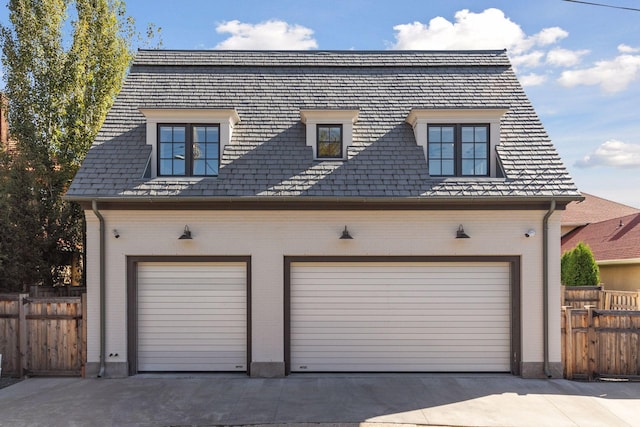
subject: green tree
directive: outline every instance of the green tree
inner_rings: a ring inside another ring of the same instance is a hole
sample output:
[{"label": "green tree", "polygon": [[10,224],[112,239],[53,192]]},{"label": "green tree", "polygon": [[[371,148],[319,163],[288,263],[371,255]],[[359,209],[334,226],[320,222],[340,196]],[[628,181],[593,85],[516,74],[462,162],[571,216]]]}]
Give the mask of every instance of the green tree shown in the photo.
[{"label": "green tree", "polygon": [[0,229],[0,289],[25,292],[32,284],[54,284],[57,280],[58,268],[68,252],[82,246],[83,237],[83,219],[81,210],[77,204],[65,201],[62,197],[96,135],[121,86],[132,57],[131,40],[134,33],[132,20],[126,16],[123,2],[116,0],[10,0],[8,6],[10,13],[10,25],[0,25],[6,96],[9,101],[9,118],[11,134],[18,144],[17,154],[4,158],[0,176],[2,188]]},{"label": "green tree", "polygon": [[564,285],[573,286],[596,286],[600,284],[599,269],[592,252],[589,246],[581,241],[575,248],[564,253],[561,260],[561,280]]}]

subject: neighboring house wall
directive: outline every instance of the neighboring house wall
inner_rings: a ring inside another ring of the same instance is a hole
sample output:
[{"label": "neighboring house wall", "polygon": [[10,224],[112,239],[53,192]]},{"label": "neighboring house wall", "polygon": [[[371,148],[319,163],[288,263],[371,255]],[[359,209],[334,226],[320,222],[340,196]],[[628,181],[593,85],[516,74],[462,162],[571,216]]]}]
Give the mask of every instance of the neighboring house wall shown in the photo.
[{"label": "neighboring house wall", "polygon": [[[251,256],[251,330],[252,369],[260,369],[261,365],[284,365],[284,256],[435,256],[492,255],[521,257],[521,298],[522,376],[541,376],[543,360],[542,245],[542,221],[546,211],[516,210],[444,211],[230,211],[102,210],[106,225],[106,348],[108,376],[126,376],[128,371],[127,350],[128,329],[127,320],[127,256],[179,256],[190,255]],[[99,220],[87,210],[88,359],[87,374],[97,373],[99,362]],[[561,374],[560,335],[560,309],[559,262],[550,264],[549,309],[550,363],[554,373]],[[550,260],[560,260],[560,212],[551,215],[549,226]],[[470,239],[454,239],[459,224],[463,225]],[[177,240],[187,224],[193,235],[193,240]],[[338,240],[346,224],[354,240]],[[524,234],[531,229],[538,230],[536,236],[527,238]],[[116,239],[111,232],[117,228],[120,237]]]},{"label": "neighboring house wall", "polygon": [[634,291],[640,290],[640,260],[636,260],[636,263],[622,264],[599,264],[601,282],[604,286],[605,289],[611,290]]}]

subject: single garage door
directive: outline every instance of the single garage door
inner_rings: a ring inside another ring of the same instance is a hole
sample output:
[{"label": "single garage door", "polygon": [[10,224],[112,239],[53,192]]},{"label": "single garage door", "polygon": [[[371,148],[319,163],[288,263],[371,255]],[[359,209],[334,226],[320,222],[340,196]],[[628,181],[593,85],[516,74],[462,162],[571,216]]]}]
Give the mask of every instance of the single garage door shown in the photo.
[{"label": "single garage door", "polygon": [[290,369],[295,372],[343,371],[348,372],[506,372],[510,371],[510,270],[508,262],[379,263],[365,262],[311,263],[291,263],[290,275]]},{"label": "single garage door", "polygon": [[139,262],[137,273],[137,339],[138,371],[246,371],[247,322],[247,282],[246,263],[240,262]]}]

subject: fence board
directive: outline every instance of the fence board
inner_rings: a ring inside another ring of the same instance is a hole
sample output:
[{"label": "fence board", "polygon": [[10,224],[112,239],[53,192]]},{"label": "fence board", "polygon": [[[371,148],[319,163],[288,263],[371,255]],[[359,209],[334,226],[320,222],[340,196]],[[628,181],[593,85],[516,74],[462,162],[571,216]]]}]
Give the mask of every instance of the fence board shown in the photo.
[{"label": "fence board", "polygon": [[610,377],[633,378],[640,376],[640,311],[622,310],[602,310],[592,307],[585,309],[572,309],[566,306],[562,317],[563,323],[562,332],[564,336],[562,342],[565,347],[562,352],[565,375],[567,379],[584,378],[593,379],[599,377]]},{"label": "fence board", "polygon": [[84,347],[86,331],[85,323],[86,319],[86,296],[57,298],[52,297],[36,298],[23,294],[18,295],[0,295],[0,351],[3,355],[3,371],[14,376],[21,376],[25,374],[36,375],[81,375],[84,362]]}]

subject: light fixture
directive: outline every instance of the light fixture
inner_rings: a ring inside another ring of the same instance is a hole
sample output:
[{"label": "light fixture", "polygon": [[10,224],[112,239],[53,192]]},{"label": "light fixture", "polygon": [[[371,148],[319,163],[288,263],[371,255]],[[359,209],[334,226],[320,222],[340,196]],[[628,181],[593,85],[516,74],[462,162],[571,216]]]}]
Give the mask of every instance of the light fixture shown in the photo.
[{"label": "light fixture", "polygon": [[532,237],[536,235],[536,231],[533,229],[531,229],[529,230],[525,233],[526,238],[527,237]]},{"label": "light fixture", "polygon": [[192,236],[190,231],[188,227],[188,225],[185,225],[183,233],[179,238],[179,240],[188,240],[192,239]]},{"label": "light fixture", "polygon": [[460,224],[456,234],[456,238],[460,239],[461,238],[470,238],[470,236],[465,233],[464,229],[462,224]]},{"label": "light fixture", "polygon": [[350,234],[348,230],[346,224],[344,229],[345,230],[343,230],[340,238],[338,239],[353,239],[353,238]]},{"label": "light fixture", "polygon": [[113,229],[112,231],[113,233],[113,235],[117,240],[120,236],[119,232],[115,229]]}]

